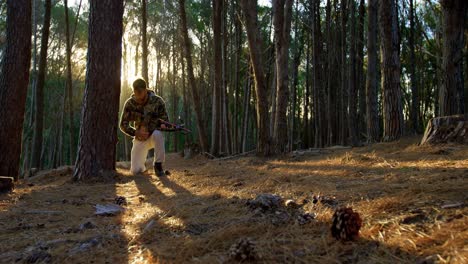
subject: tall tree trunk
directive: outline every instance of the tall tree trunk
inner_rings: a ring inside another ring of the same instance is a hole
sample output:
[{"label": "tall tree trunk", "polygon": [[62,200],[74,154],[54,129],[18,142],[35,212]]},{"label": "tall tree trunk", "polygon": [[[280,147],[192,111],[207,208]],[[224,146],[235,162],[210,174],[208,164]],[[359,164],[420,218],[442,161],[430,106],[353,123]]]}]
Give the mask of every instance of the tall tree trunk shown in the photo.
[{"label": "tall tree trunk", "polygon": [[277,73],[277,83],[276,114],[273,138],[275,143],[275,151],[278,153],[284,153],[288,151],[287,145],[288,141],[287,118],[287,106],[289,94],[288,86],[289,78],[288,73],[289,45],[291,21],[291,16],[293,0],[273,0],[273,17],[275,32],[276,67]]},{"label": "tall tree trunk", "polygon": [[[173,35],[172,46],[172,106],[173,118],[173,122],[178,122],[178,116],[177,112],[178,104],[178,98],[176,80],[177,71],[176,52],[175,48],[176,46],[175,42],[176,38],[175,34]],[[171,133],[173,134],[173,138],[174,152],[178,152],[178,133]]]},{"label": "tall tree trunk", "polygon": [[123,18],[123,0],[90,0],[89,29],[86,84],[82,114],[82,123],[80,131],[78,155],[74,173],[74,180],[87,180],[93,177],[105,176],[106,172],[115,170],[119,104],[119,100],[121,85],[120,77],[121,73]]},{"label": "tall tree trunk", "polygon": [[29,170],[31,167],[32,154],[33,142],[33,133],[30,133],[34,125],[35,103],[35,88],[37,80],[37,33],[38,17],[37,13],[38,9],[38,0],[32,0],[32,7],[33,39],[32,46],[33,44],[32,58],[33,64],[31,72],[31,81],[30,85],[31,93],[31,97],[29,110],[28,125],[27,127],[23,129],[23,135],[22,144],[23,152],[22,150],[23,158],[23,171]]},{"label": "tall tree trunk", "polygon": [[[249,75],[248,73],[247,78],[245,85],[244,94],[244,108],[242,125],[241,144],[241,152],[246,152],[246,148],[247,136],[249,120],[250,104],[250,100],[251,96],[250,91],[251,93],[251,79],[250,74]],[[250,72],[251,74],[252,70],[250,66],[249,68],[249,74]]]},{"label": "tall tree trunk", "polygon": [[223,133],[222,134],[223,150],[228,154],[232,154],[232,147],[231,145],[232,141],[231,128],[229,120],[230,116],[230,112],[228,110],[229,104],[230,90],[232,90],[227,87],[232,87],[231,76],[230,71],[228,71],[229,66],[228,53],[229,37],[230,35],[227,29],[227,12],[229,8],[229,1],[223,0],[223,5],[222,28],[222,48],[223,68],[222,74],[223,84],[222,89],[223,93],[222,100],[222,129]]},{"label": "tall tree trunk", "polygon": [[334,117],[332,107],[332,89],[333,85],[332,84],[334,77],[332,73],[334,65],[333,64],[333,54],[334,44],[332,39],[331,28],[331,1],[327,0],[326,5],[326,48],[327,46],[326,55],[327,55],[326,60],[326,67],[324,68],[326,71],[326,85],[327,101],[326,99],[327,125],[328,131],[326,140],[326,144],[330,146],[333,144],[333,134],[334,136],[333,123]]},{"label": "tall tree trunk", "polygon": [[149,85],[148,64],[148,52],[147,31],[147,0],[141,0],[141,10],[142,22],[141,26],[142,44],[142,76]]},{"label": "tall tree trunk", "polygon": [[[235,43],[236,47],[235,58],[234,79],[235,83],[234,85],[235,89],[234,110],[234,136],[233,153],[237,153],[240,151],[238,147],[239,145],[239,116],[238,118],[240,99],[239,101],[240,95],[240,89],[241,85],[240,80],[240,62],[242,47],[242,31],[240,18],[237,15],[234,22],[235,28]],[[240,13],[240,6],[236,0],[236,10]]]},{"label": "tall tree trunk", "polygon": [[377,25],[378,5],[378,0],[368,0],[368,35],[367,39],[368,61],[367,67],[366,90],[366,101],[367,109],[366,113],[367,125],[367,141],[370,143],[376,142],[380,140],[379,135],[380,128],[378,113],[378,99],[377,60],[377,35],[378,29]]},{"label": "tall tree trunk", "polygon": [[215,156],[219,154],[220,150],[220,146],[221,114],[221,91],[223,86],[222,79],[222,66],[223,62],[222,57],[222,32],[221,34],[222,26],[222,9],[223,11],[222,2],[224,0],[212,0],[213,8],[213,27],[214,61],[212,65],[214,65],[214,81],[212,97],[212,133],[211,154]]},{"label": "tall tree trunk", "polygon": [[359,108],[358,111],[358,134],[357,139],[359,140],[363,137],[361,136],[366,134],[366,119],[365,121],[366,113],[366,105],[365,84],[364,67],[363,69],[364,61],[364,35],[365,13],[365,4],[364,0],[360,0],[359,9],[359,13],[358,18],[359,18],[357,34],[358,37],[356,45],[357,54],[356,71],[357,84],[356,84],[358,95]]},{"label": "tall tree trunk", "polygon": [[310,121],[309,123],[310,102],[309,104],[310,94],[310,58],[311,36],[309,33],[307,40],[306,61],[306,72],[305,70],[306,77],[305,75],[306,81],[305,85],[304,106],[303,127],[303,136],[304,148],[308,148],[310,144],[310,135],[309,131],[310,131],[309,127]]},{"label": "tall tree trunk", "polygon": [[313,74],[314,96],[314,105],[313,109],[315,114],[314,113],[315,133],[315,138],[314,143],[315,147],[324,147],[324,138],[326,134],[325,118],[324,109],[325,105],[324,84],[322,76],[322,60],[323,62],[322,55],[323,50],[321,28],[320,1],[314,0],[310,9],[312,10],[312,18],[313,24],[311,25],[312,29],[313,37]]},{"label": "tall tree trunk", "polygon": [[412,95],[410,117],[411,121],[412,129],[414,133],[420,133],[419,124],[419,94],[417,85],[418,79],[416,75],[416,71],[415,67],[416,63],[415,58],[415,49],[414,44],[415,27],[414,14],[415,16],[414,7],[414,0],[409,0],[410,4],[409,11],[410,29],[409,36],[409,41],[410,57],[409,68],[411,80],[411,93]]},{"label": "tall tree trunk", "polygon": [[446,116],[458,114],[463,114],[464,110],[464,99],[462,95],[464,87],[463,78],[463,56],[465,20],[467,15],[468,2],[465,0],[439,0],[442,7],[443,25],[442,72],[443,70],[442,83],[439,92],[440,116]]},{"label": "tall tree trunk", "polygon": [[47,56],[49,36],[50,31],[51,9],[51,0],[44,0],[44,21],[42,29],[41,42],[41,46],[39,64],[39,69],[37,77],[37,81],[35,83],[35,96],[36,100],[35,109],[34,137],[33,144],[32,163],[32,167],[38,168],[42,168],[43,163],[41,159],[41,156],[43,144],[43,133],[44,111],[44,91],[45,77],[47,69]]},{"label": "tall tree trunk", "polygon": [[[128,65],[129,61],[128,54],[128,46],[126,42],[123,42],[123,60],[122,58],[123,66],[123,84],[122,91],[120,97],[120,105],[119,109],[122,109],[125,103],[125,101],[129,98],[131,89],[128,85]],[[130,160],[131,148],[130,137],[123,133],[122,134],[124,151],[123,149],[124,158],[125,162]]]},{"label": "tall tree trunk", "polygon": [[7,0],[6,38],[6,42],[0,69],[0,122],[2,125],[0,127],[0,175],[14,177],[17,181],[19,174],[21,144],[25,107],[26,96],[28,87],[31,58],[31,38],[32,32],[31,9],[31,0]]},{"label": "tall tree trunk", "polygon": [[403,134],[403,119],[400,84],[400,68],[398,32],[397,14],[396,9],[397,8],[395,0],[381,0],[379,8],[379,21],[382,43],[382,68],[383,72],[382,77],[384,130],[383,141],[392,141],[397,139]]},{"label": "tall tree trunk", "polygon": [[351,18],[351,23],[350,54],[349,76],[348,93],[348,116],[349,138],[349,142],[351,146],[358,146],[357,129],[357,115],[356,78],[356,24],[355,7],[356,5],[354,0],[349,0],[351,10],[350,14]]},{"label": "tall tree trunk", "polygon": [[188,34],[185,6],[185,0],[179,0],[179,4],[181,20],[181,25],[182,35],[184,39],[184,49],[187,66],[188,77],[191,84],[191,89],[192,101],[194,105],[195,112],[197,120],[197,126],[199,135],[199,139],[202,150],[204,152],[208,151],[209,147],[203,118],[202,113],[202,109],[200,103],[200,98],[197,87],[196,82],[194,75],[193,67],[191,55],[191,43]]},{"label": "tall tree trunk", "polygon": [[299,14],[298,7],[298,2],[296,2],[295,33],[294,56],[293,62],[292,69],[292,80],[293,80],[291,89],[293,94],[291,110],[291,131],[289,136],[290,138],[289,142],[290,152],[293,148],[294,142],[297,138],[297,128],[296,113],[298,94],[297,92],[298,88],[298,82],[299,68],[301,60],[302,53],[304,45],[304,34],[303,30],[299,31],[300,24],[298,18]]},{"label": "tall tree trunk", "polygon": [[271,151],[269,127],[268,104],[268,96],[262,60],[262,44],[260,30],[257,18],[257,1],[241,0],[241,7],[244,14],[246,31],[247,31],[248,42],[250,53],[251,63],[253,70],[255,81],[256,102],[258,135],[257,142],[257,154],[266,156],[270,154]]},{"label": "tall tree trunk", "polygon": [[[191,116],[189,113],[189,99],[187,95],[186,74],[185,57],[184,59],[183,52],[180,53],[181,66],[182,70],[182,78],[181,83],[182,81],[183,99],[183,121],[186,127],[191,127]],[[191,135],[187,135],[185,138],[185,144],[190,143],[191,143],[192,137],[191,139]],[[181,45],[181,52],[182,51],[183,45]]]},{"label": "tall tree trunk", "polygon": [[75,161],[76,147],[75,141],[76,135],[74,127],[74,120],[73,99],[72,80],[71,57],[71,48],[72,50],[71,44],[72,40],[70,38],[69,22],[68,13],[68,7],[67,0],[64,0],[65,9],[65,15],[66,37],[66,46],[67,68],[67,77],[66,84],[68,96],[69,125],[69,138],[70,160],[70,164],[74,164]]},{"label": "tall tree trunk", "polygon": [[348,70],[347,61],[346,56],[347,58],[347,35],[346,33],[348,13],[347,10],[347,0],[341,0],[341,45],[341,103],[341,107],[340,111],[341,115],[341,131],[340,135],[341,141],[341,145],[347,144],[347,133],[348,129],[347,124],[347,115],[348,101],[344,99],[347,98],[347,74]]}]

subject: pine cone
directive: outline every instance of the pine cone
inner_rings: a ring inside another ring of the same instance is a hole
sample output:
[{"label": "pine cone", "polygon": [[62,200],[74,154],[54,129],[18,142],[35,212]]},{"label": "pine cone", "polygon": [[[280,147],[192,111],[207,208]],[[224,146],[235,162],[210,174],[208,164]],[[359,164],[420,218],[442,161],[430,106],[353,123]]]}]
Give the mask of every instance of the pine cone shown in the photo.
[{"label": "pine cone", "polygon": [[231,246],[229,255],[231,259],[238,260],[236,261],[254,260],[258,258],[259,256],[256,251],[255,246],[255,242],[254,242],[249,238],[242,238],[236,243]]},{"label": "pine cone", "polygon": [[331,228],[332,236],[338,240],[349,241],[357,239],[359,235],[359,230],[362,224],[362,221],[359,214],[357,212],[353,212],[353,208],[342,208],[335,211],[332,220],[332,226]]},{"label": "pine cone", "polygon": [[116,204],[121,206],[123,205],[127,205],[127,203],[126,198],[122,196],[119,196],[115,198],[115,202]]}]

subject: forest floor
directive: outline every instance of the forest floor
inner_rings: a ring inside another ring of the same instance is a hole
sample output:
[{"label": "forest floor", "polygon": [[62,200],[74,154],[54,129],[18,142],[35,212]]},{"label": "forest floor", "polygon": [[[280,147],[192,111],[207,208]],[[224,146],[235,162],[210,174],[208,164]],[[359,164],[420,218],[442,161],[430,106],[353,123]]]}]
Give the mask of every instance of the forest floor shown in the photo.
[{"label": "forest floor", "polygon": [[[249,262],[268,263],[468,263],[468,146],[453,145],[435,146],[417,146],[418,138],[406,138],[394,143],[382,143],[352,149],[334,148],[293,153],[286,157],[266,159],[248,156],[224,160],[210,160],[200,156],[190,159],[183,159],[177,154],[168,155],[166,167],[173,174],[160,180],[151,173],[132,177],[127,169],[128,163],[120,163],[114,183],[72,183],[71,178],[71,167],[65,167],[41,173],[36,178],[20,181],[13,193],[0,195],[0,263],[39,261],[57,263],[221,263],[238,262],[229,256],[233,246],[241,239],[250,238],[254,243],[250,248],[255,259]],[[352,242],[337,242],[330,234],[331,219],[335,208],[349,205],[359,213],[363,221],[359,240]],[[249,200],[266,193],[278,195],[285,199],[292,199],[300,205],[300,209],[280,208],[273,212],[254,210],[247,205]],[[125,211],[115,216],[96,216],[95,204],[113,204],[116,196],[126,197]],[[308,223],[299,222],[292,210],[299,210],[317,216]]]}]

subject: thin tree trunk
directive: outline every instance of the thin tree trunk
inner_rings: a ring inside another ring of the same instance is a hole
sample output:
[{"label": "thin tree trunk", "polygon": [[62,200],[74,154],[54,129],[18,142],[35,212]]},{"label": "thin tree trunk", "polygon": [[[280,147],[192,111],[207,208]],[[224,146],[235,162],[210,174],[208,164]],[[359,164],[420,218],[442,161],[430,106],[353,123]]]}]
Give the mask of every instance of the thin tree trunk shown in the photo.
[{"label": "thin tree trunk", "polygon": [[209,147],[204,124],[200,102],[200,97],[198,92],[196,83],[194,75],[193,67],[191,55],[191,45],[188,33],[186,18],[185,4],[185,0],[179,0],[179,4],[181,19],[181,25],[182,33],[184,40],[184,48],[185,56],[187,63],[187,69],[188,73],[189,81],[192,85],[191,86],[192,101],[194,105],[195,112],[197,119],[197,126],[199,134],[199,139],[202,150],[204,152],[208,151]]},{"label": "thin tree trunk", "polygon": [[310,94],[310,45],[311,47],[310,33],[309,36],[307,40],[306,61],[306,72],[305,70],[306,76],[305,75],[306,81],[305,85],[304,106],[303,127],[303,134],[304,148],[308,148],[310,144],[310,142],[309,135],[310,137],[309,128],[309,114],[310,106],[309,102]]},{"label": "thin tree trunk", "polygon": [[299,67],[304,44],[304,34],[303,29],[299,34],[299,25],[300,25],[298,17],[299,15],[298,6],[298,2],[297,0],[295,11],[295,28],[294,32],[295,36],[294,51],[294,58],[292,68],[292,78],[293,82],[291,87],[293,96],[292,95],[291,118],[291,127],[289,143],[290,148],[289,151],[293,150],[294,141],[298,138],[296,138],[297,130],[296,113],[298,94],[297,92]]},{"label": "thin tree trunk", "polygon": [[356,51],[355,47],[356,43],[356,33],[355,0],[349,0],[350,2],[351,14],[350,12],[351,20],[351,25],[350,54],[349,76],[348,95],[348,116],[349,138],[349,142],[351,146],[358,146],[357,131],[357,120],[356,83]]},{"label": "thin tree trunk", "polygon": [[67,69],[67,79],[66,83],[68,94],[68,100],[69,122],[69,136],[70,158],[70,163],[74,165],[75,159],[76,150],[75,137],[74,120],[73,99],[72,80],[71,57],[71,43],[69,26],[68,7],[67,0],[64,0],[65,9],[65,15],[66,37],[66,47]]},{"label": "thin tree trunk", "polygon": [[222,66],[223,62],[222,57],[222,21],[222,0],[213,0],[213,34],[214,56],[214,62],[210,65],[214,65],[214,81],[212,97],[212,129],[211,154],[215,156],[219,154],[220,150],[220,146],[221,114],[221,107],[220,102],[223,83],[222,82]]},{"label": "thin tree trunk", "polygon": [[414,0],[409,0],[410,4],[409,13],[410,27],[409,38],[410,60],[409,64],[409,68],[411,80],[411,92],[412,96],[411,105],[411,115],[410,113],[411,119],[412,129],[414,133],[420,133],[419,124],[419,94],[417,85],[418,79],[416,75],[416,71],[415,67],[416,63],[415,58],[414,35],[415,35],[414,14],[415,16],[414,7]]},{"label": "thin tree trunk", "polygon": [[357,82],[356,87],[357,87],[359,107],[358,112],[358,134],[357,139],[360,140],[362,139],[362,135],[366,135],[366,111],[365,78],[363,64],[364,66],[364,35],[365,13],[365,4],[364,0],[360,0],[359,9],[359,15],[357,35],[358,39],[356,45],[357,55],[356,70]]},{"label": "thin tree trunk", "polygon": [[346,32],[347,24],[347,19],[348,15],[347,10],[347,0],[341,0],[341,16],[342,22],[341,27],[342,25],[341,34],[341,67],[342,65],[341,74],[342,89],[341,94],[341,104],[342,102],[340,113],[341,111],[341,145],[346,145],[348,140],[347,139],[347,114],[348,102],[344,99],[348,97],[347,92],[347,69],[348,69],[346,56],[347,52],[347,36]]},{"label": "thin tree trunk", "polygon": [[[88,48],[86,85],[84,97],[78,154],[74,174],[74,180],[87,180],[93,177],[105,176],[107,172],[115,170],[119,104],[119,98],[121,86],[120,76],[121,72],[123,20],[123,0],[90,0],[89,29],[89,41]],[[106,104],[102,104],[105,100]]]},{"label": "thin tree trunk", "polygon": [[31,93],[31,97],[29,111],[28,125],[23,131],[23,138],[22,143],[23,151],[22,151],[24,159],[23,162],[23,171],[30,170],[31,166],[33,142],[33,134],[32,132],[34,124],[35,104],[35,88],[37,80],[37,24],[38,19],[37,12],[37,0],[33,0],[32,3],[33,37],[33,48],[32,55],[33,65],[31,73],[31,81],[30,85]]},{"label": "thin tree trunk", "polygon": [[334,64],[333,66],[334,41],[332,40],[331,27],[331,0],[327,0],[326,9],[326,27],[327,49],[327,67],[325,67],[326,71],[327,79],[327,87],[326,85],[327,93],[327,107],[326,105],[327,113],[327,118],[328,136],[326,141],[329,146],[333,144],[333,138],[334,134],[333,123],[334,117],[332,107],[332,89],[333,85],[332,84],[334,77],[332,73]]},{"label": "thin tree trunk", "polygon": [[[177,69],[175,45],[176,47],[175,41],[176,37],[174,34],[173,38],[172,49],[172,67],[173,65],[172,74],[172,95],[173,103],[172,101],[173,122],[177,122],[178,124],[178,116],[177,112],[178,104],[178,99],[176,81]],[[173,133],[173,138],[174,152],[178,152],[178,135],[177,133]]]},{"label": "thin tree trunk", "polygon": [[[180,53],[181,66],[182,70],[182,79],[183,101],[183,109],[184,117],[183,115],[184,120],[183,121],[186,127],[191,127],[191,115],[189,115],[189,99],[187,95],[186,74],[185,58],[183,56],[183,52]],[[191,143],[192,137],[191,139],[191,135],[189,135],[185,137],[185,148],[187,145],[187,143]],[[181,50],[182,52],[182,44],[181,46]]]},{"label": "thin tree trunk", "polygon": [[314,106],[313,110],[314,112],[315,134],[314,132],[315,138],[314,143],[315,147],[324,147],[324,135],[326,135],[325,129],[326,130],[324,113],[325,99],[323,88],[322,77],[321,78],[322,72],[322,61],[321,57],[322,51],[321,30],[320,1],[314,0],[312,3],[312,7],[310,8],[312,12],[312,32],[314,37],[313,40],[313,67],[314,101]]},{"label": "thin tree trunk", "polygon": [[142,22],[141,26],[142,44],[142,76],[149,85],[148,68],[148,52],[147,31],[147,0],[141,0],[141,10]]},{"label": "thin tree trunk", "polygon": [[35,83],[35,96],[36,100],[34,130],[33,150],[32,157],[32,167],[38,168],[42,168],[43,162],[41,159],[41,155],[43,146],[43,134],[44,112],[44,93],[45,77],[47,69],[47,55],[50,29],[51,13],[51,0],[44,0],[44,21],[42,29],[41,42],[41,47],[39,63],[39,69],[37,79]]},{"label": "thin tree trunk", "polygon": [[244,112],[242,124],[241,145],[241,152],[246,152],[246,144],[247,138],[248,122],[249,110],[250,102],[249,104],[250,97],[251,77],[251,70],[249,70],[249,75],[248,73],[244,91],[244,107],[243,105]]},{"label": "thin tree trunk", "polygon": [[[236,17],[234,25],[235,25],[235,43],[236,47],[235,58],[234,78],[235,82],[234,86],[235,88],[235,92],[234,119],[234,136],[233,153],[237,153],[240,151],[238,147],[239,145],[239,120],[238,113],[240,112],[239,108],[240,100],[239,101],[240,95],[240,86],[241,88],[240,79],[240,62],[242,46],[242,35],[241,22],[239,17]],[[236,8],[239,13],[240,11],[240,6],[237,0],[236,2]]]},{"label": "thin tree trunk", "polygon": [[31,0],[7,0],[7,7],[6,30],[6,42],[0,69],[0,122],[2,125],[0,127],[0,175],[14,177],[17,181],[19,174],[21,144],[25,107],[26,96],[28,87],[31,58],[31,38],[32,32],[31,9]]}]

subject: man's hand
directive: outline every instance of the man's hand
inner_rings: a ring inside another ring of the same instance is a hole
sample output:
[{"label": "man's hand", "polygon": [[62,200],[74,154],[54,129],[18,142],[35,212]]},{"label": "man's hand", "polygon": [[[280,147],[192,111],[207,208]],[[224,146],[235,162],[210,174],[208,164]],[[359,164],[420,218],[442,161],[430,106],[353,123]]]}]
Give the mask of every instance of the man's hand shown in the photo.
[{"label": "man's hand", "polygon": [[165,124],[161,124],[160,128],[161,126],[161,129],[166,129],[166,125]]},{"label": "man's hand", "polygon": [[144,141],[148,139],[149,137],[149,133],[146,128],[147,127],[141,127],[135,131],[135,138],[140,141]]}]

